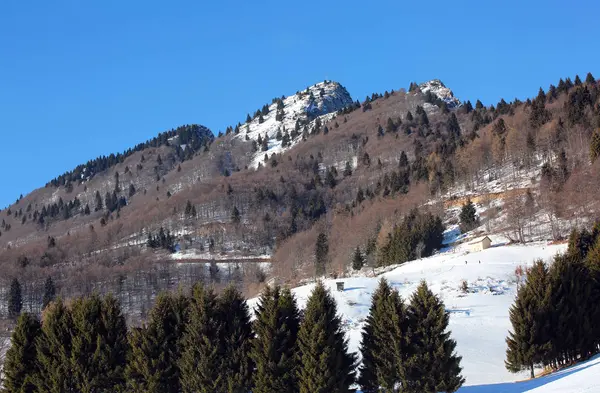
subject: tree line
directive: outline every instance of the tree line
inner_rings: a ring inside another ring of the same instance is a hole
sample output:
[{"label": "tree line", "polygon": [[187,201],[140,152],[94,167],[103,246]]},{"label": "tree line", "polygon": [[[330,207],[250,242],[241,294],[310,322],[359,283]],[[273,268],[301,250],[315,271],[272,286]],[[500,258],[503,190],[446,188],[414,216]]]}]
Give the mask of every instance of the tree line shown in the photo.
[{"label": "tree line", "polygon": [[527,282],[519,289],[515,302],[509,312],[512,329],[507,338],[506,367],[511,373],[529,369],[532,379],[536,365],[557,369],[588,358],[598,352],[600,343],[600,327],[597,323],[600,318],[600,235],[600,224],[597,223],[591,232],[574,230],[570,237],[567,253],[555,256],[553,263],[549,266],[539,259],[527,272]]},{"label": "tree line", "polygon": [[373,297],[373,302],[362,336],[360,377],[356,376],[357,356],[350,353],[335,299],[321,282],[317,283],[308,299],[305,310],[301,312],[291,291],[277,286],[263,289],[254,311],[256,317],[252,322],[249,306],[238,290],[230,286],[219,295],[211,288],[197,283],[189,293],[163,293],[158,296],[146,324],[128,329],[118,301],[112,296],[92,295],[75,299],[68,304],[59,299],[50,303],[40,319],[26,312],[19,317],[5,361],[4,392],[171,392],[276,393],[351,392],[358,381],[364,392],[392,391],[401,385],[401,392],[455,392],[465,380],[460,375],[460,358],[454,352],[456,343],[449,338],[447,313],[442,302],[422,282],[407,305],[383,279]]}]

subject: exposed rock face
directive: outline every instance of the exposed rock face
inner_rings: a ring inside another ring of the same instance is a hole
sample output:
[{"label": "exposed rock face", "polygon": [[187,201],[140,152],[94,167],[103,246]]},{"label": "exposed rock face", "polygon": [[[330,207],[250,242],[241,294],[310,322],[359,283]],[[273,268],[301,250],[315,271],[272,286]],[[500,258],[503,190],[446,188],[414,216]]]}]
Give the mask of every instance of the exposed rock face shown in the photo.
[{"label": "exposed rock face", "polygon": [[427,82],[425,82],[419,85],[419,89],[424,93],[430,92],[446,103],[447,107],[451,109],[455,108],[461,105],[461,101],[455,97],[452,91],[444,85],[442,81],[438,79],[434,79]]}]

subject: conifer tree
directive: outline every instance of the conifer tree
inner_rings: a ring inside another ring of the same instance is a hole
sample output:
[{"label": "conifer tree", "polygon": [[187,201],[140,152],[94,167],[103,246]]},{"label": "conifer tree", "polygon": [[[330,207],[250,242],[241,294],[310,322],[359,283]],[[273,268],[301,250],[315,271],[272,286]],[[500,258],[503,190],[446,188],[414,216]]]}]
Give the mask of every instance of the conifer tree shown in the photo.
[{"label": "conifer tree", "polygon": [[28,313],[24,313],[20,315],[11,338],[11,345],[5,355],[3,367],[3,372],[4,376],[2,381],[3,387],[3,392],[10,393],[33,393],[35,390],[34,382],[39,378],[38,373],[38,367],[36,359],[36,341],[41,333],[41,325],[39,320],[34,316]]},{"label": "conifer tree", "polygon": [[186,296],[161,293],[157,298],[155,304],[150,313],[148,325],[140,329],[134,329],[129,336],[131,351],[126,369],[127,386],[130,391],[138,393],[167,393],[172,391],[177,392],[181,391],[180,380],[179,362],[181,357],[182,345],[181,341],[185,330],[189,301]]},{"label": "conifer tree", "polygon": [[479,225],[479,220],[476,214],[476,210],[474,204],[469,198],[466,203],[462,207],[459,217],[460,217],[460,228],[463,233],[467,232],[475,228]]},{"label": "conifer tree", "polygon": [[315,272],[317,276],[321,276],[325,274],[328,258],[329,248],[327,235],[321,231],[317,238],[315,249]]},{"label": "conifer tree", "polygon": [[231,214],[231,219],[234,224],[239,224],[241,220],[241,216],[240,212],[236,206],[234,206],[234,207]]},{"label": "conifer tree", "polygon": [[412,296],[407,310],[409,322],[409,332],[407,336],[407,347],[408,357],[404,365],[402,385],[404,391],[409,393],[428,392],[455,392],[464,383],[464,379],[461,375],[461,369],[460,365],[461,357],[456,355],[455,351],[456,343],[450,336],[448,329],[449,316],[442,302],[428,287],[423,280]]},{"label": "conifer tree", "polygon": [[298,335],[298,354],[299,358],[298,379],[300,393],[346,393],[350,391],[350,386],[354,383],[356,358],[354,354],[349,353],[348,344],[341,326],[341,320],[337,313],[337,309],[334,298],[325,288],[322,282],[318,282],[308,300]]},{"label": "conifer tree", "polygon": [[90,296],[76,299],[73,303],[71,311],[73,326],[72,334],[71,363],[71,371],[76,390],[83,393],[119,391],[124,387],[124,372],[128,347],[126,323],[118,302],[114,297],[110,295],[102,299],[96,294]]},{"label": "conifer tree", "polygon": [[22,294],[21,285],[17,278],[14,278],[11,283],[9,294],[8,303],[8,313],[11,318],[16,318],[20,315],[22,308]]},{"label": "conifer tree", "polygon": [[268,285],[261,295],[256,310],[256,318],[253,325],[256,336],[252,343],[251,357],[256,364],[256,368],[253,375],[252,393],[294,393],[298,391],[296,375],[297,368],[296,345],[299,326],[299,312],[294,297],[289,289],[283,290],[279,287],[272,288]]},{"label": "conifer tree", "polygon": [[57,393],[72,392],[76,391],[71,368],[71,341],[73,329],[73,325],[71,313],[59,297],[56,301],[51,303],[44,311],[42,330],[41,335],[37,341],[37,360],[39,367],[39,378],[36,378],[35,383],[39,392]]},{"label": "conifer tree", "polygon": [[405,307],[402,300],[397,291],[393,290],[385,279],[381,279],[378,287],[373,295],[372,302],[362,335],[361,350],[363,360],[358,381],[364,393],[387,392],[394,392],[397,384],[401,382],[404,371],[404,364],[407,357],[406,348],[406,339],[408,324]]},{"label": "conifer tree", "polygon": [[594,131],[591,138],[590,145],[590,158],[592,162],[595,162],[598,157],[599,155],[600,157],[600,129],[599,129],[595,131]]},{"label": "conifer tree", "polygon": [[595,83],[595,79],[593,75],[589,72],[588,73],[586,77],[586,83],[591,84]]},{"label": "conifer tree", "polygon": [[254,365],[250,357],[250,353],[253,337],[252,326],[250,320],[249,310],[245,300],[239,291],[232,286],[228,286],[219,299],[219,304],[221,315],[221,319],[223,326],[221,339],[224,347],[222,370],[225,374],[223,379],[227,393],[246,393],[250,391]]},{"label": "conifer tree", "polygon": [[56,289],[53,281],[51,277],[49,276],[46,280],[44,286],[44,293],[42,301],[42,308],[46,308],[48,304],[54,300],[56,296]]},{"label": "conifer tree", "polygon": [[347,161],[345,165],[345,168],[343,172],[343,176],[346,177],[351,176],[352,174],[352,169],[350,163]]},{"label": "conifer tree", "polygon": [[227,371],[222,369],[222,353],[224,349],[220,339],[223,329],[217,297],[211,289],[206,288],[199,283],[193,287],[189,313],[188,323],[182,339],[182,352],[179,364],[181,388],[183,393],[227,393],[225,375]]},{"label": "conifer tree", "polygon": [[353,270],[357,271],[362,269],[364,265],[365,261],[359,246],[357,246],[353,255],[352,266]]}]

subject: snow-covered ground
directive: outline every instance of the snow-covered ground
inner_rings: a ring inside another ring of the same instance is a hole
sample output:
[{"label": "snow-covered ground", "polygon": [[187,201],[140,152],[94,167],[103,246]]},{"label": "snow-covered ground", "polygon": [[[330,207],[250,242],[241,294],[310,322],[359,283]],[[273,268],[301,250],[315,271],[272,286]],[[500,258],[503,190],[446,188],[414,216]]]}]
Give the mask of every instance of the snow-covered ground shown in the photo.
[{"label": "snow-covered ground", "polygon": [[[516,283],[515,269],[520,265],[529,266],[538,258],[550,261],[555,254],[566,251],[566,244],[552,245],[542,242],[525,245],[504,245],[497,236],[491,249],[470,253],[465,243],[430,257],[407,263],[374,277],[355,277],[324,281],[336,299],[339,313],[343,319],[352,351],[358,351],[361,338],[361,331],[370,306],[372,293],[376,288],[380,277],[385,277],[407,301],[421,280],[426,280],[431,289],[441,297],[450,315],[450,329],[453,337],[457,342],[457,353],[462,356],[463,375],[466,379],[465,386],[459,391],[472,393],[505,392],[515,393],[530,391],[538,393],[553,392],[577,392],[600,391],[600,358],[550,376],[520,383],[513,382],[528,379],[528,373],[511,374],[504,367],[506,345],[505,338],[511,326],[508,313],[516,292]],[[304,307],[315,284],[310,284],[293,289],[300,307]],[[340,292],[335,289],[338,281],[344,281],[345,290]],[[468,290],[465,294],[460,287],[463,280],[468,282]],[[249,302],[251,308],[257,301],[252,298]]]}]

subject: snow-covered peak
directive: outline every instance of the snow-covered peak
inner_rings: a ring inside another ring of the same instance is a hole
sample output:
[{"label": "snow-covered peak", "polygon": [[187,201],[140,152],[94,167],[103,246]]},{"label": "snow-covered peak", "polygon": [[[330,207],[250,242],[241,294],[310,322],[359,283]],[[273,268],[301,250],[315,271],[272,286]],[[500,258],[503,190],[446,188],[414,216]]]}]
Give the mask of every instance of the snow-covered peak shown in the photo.
[{"label": "snow-covered peak", "polygon": [[450,109],[460,106],[461,104],[460,100],[454,96],[453,92],[448,88],[444,85],[442,81],[438,79],[435,79],[422,83],[418,86],[421,92],[425,93],[430,92],[446,103],[447,107]]},{"label": "snow-covered peak", "polygon": [[[349,93],[341,84],[331,81],[324,81],[308,87],[291,96],[276,100],[269,105],[267,113],[241,125],[237,138],[257,141],[266,137],[268,147],[266,151],[259,146],[250,166],[255,168],[263,161],[265,155],[279,154],[287,150],[302,139],[302,131],[306,128],[310,132],[315,126],[317,119],[323,124],[335,115],[337,111],[348,106],[353,102]],[[298,123],[299,130],[293,132],[296,128]],[[285,141],[281,137],[287,134]]]}]

